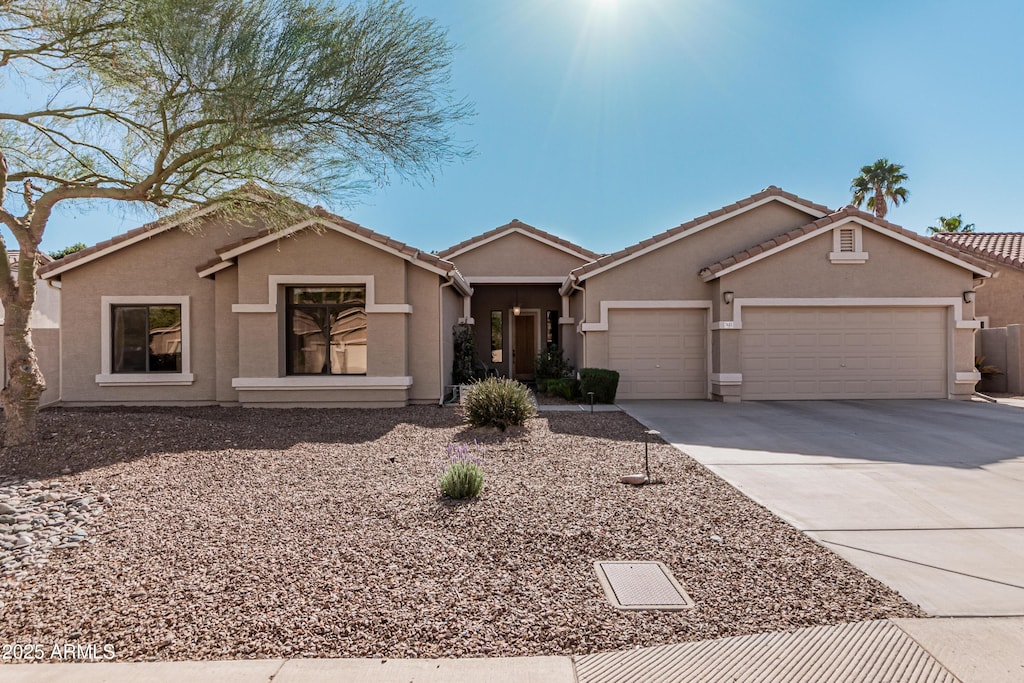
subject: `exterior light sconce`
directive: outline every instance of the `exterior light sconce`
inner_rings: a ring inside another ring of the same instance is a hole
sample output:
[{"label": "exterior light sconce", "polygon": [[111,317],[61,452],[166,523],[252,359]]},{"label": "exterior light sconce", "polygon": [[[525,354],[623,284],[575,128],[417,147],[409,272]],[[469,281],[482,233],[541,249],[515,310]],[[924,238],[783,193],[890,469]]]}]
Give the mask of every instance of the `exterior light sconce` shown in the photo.
[{"label": "exterior light sconce", "polygon": [[723,300],[725,304],[732,304],[734,300],[734,292],[730,291],[724,291],[723,294]]},{"label": "exterior light sconce", "polygon": [[965,290],[963,293],[963,299],[964,303],[968,303],[969,304],[975,302],[975,291],[971,290]]},{"label": "exterior light sconce", "polygon": [[512,311],[514,316],[519,316],[521,312],[521,308],[517,303],[515,306],[514,304]]}]

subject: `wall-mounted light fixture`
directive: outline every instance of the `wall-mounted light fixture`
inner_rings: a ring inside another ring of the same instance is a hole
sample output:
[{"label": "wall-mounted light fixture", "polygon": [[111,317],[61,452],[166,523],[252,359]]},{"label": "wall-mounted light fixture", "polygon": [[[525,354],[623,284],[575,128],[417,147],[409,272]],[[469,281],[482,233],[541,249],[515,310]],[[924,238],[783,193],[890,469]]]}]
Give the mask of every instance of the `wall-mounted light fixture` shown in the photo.
[{"label": "wall-mounted light fixture", "polygon": [[965,290],[963,293],[963,301],[969,304],[975,301],[975,290]]},{"label": "wall-mounted light fixture", "polygon": [[521,307],[517,304],[513,306],[512,311],[514,316],[519,316],[521,312]]},{"label": "wall-mounted light fixture", "polygon": [[734,299],[734,292],[730,291],[724,291],[723,294],[723,300],[725,304],[732,304]]}]

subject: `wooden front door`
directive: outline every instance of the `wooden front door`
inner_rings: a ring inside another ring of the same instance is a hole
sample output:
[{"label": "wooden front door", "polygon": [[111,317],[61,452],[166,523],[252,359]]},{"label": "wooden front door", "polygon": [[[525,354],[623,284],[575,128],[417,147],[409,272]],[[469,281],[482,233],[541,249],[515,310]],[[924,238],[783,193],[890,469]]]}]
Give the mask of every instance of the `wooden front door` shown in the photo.
[{"label": "wooden front door", "polygon": [[537,353],[536,342],[536,316],[528,314],[523,314],[514,317],[513,375],[516,380],[533,380],[535,373],[535,361]]}]

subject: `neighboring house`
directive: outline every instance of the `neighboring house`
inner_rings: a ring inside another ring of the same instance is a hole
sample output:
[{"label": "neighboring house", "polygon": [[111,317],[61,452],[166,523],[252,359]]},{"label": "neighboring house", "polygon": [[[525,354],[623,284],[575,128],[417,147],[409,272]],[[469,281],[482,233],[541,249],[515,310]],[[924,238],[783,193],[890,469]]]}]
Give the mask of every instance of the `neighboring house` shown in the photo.
[{"label": "neighboring house", "polygon": [[958,249],[980,260],[993,272],[993,276],[976,290],[975,315],[985,328],[978,339],[977,355],[984,358],[983,365],[994,366],[1003,374],[987,376],[979,387],[983,391],[1024,393],[1024,345],[1021,328],[1024,323],[1024,233],[940,233],[932,236],[933,240]]},{"label": "neighboring house", "polygon": [[[975,385],[973,309],[967,294],[990,272],[976,259],[849,207],[836,212],[773,187],[606,257],[516,220],[431,256],[317,208],[308,208],[285,230],[269,232],[217,217],[212,206],[152,223],[42,267],[41,276],[62,286],[61,399],[65,404],[234,403],[269,406],[379,406],[440,401],[450,380],[455,325],[471,324],[480,359],[500,374],[532,380],[536,353],[552,343],[562,346],[575,367],[604,367],[619,370],[621,398],[775,399],[848,398],[967,398]],[[201,230],[182,231],[182,221],[200,222]]]},{"label": "neighboring house", "polygon": [[833,211],[771,186],[765,190],[572,271],[560,291],[570,297],[569,314],[581,323],[574,353],[585,366],[610,368],[620,371],[620,398],[709,398],[726,401],[757,399],[919,398],[969,398],[979,377],[974,367],[973,309],[967,300],[978,279],[990,274],[980,261],[851,207]]},{"label": "neighboring house", "polygon": [[[60,394],[59,350],[60,338],[60,288],[50,286],[37,276],[36,283],[36,297],[29,319],[30,332],[40,368],[46,382],[46,388],[40,398],[40,405],[46,405],[58,401]],[[17,272],[19,251],[8,252],[8,260],[17,281]],[[4,346],[0,343],[0,367],[4,367],[5,383],[6,387],[6,366]],[[38,262],[40,267],[53,261],[47,254],[39,253]],[[0,306],[0,331],[5,320],[2,306]]]}]

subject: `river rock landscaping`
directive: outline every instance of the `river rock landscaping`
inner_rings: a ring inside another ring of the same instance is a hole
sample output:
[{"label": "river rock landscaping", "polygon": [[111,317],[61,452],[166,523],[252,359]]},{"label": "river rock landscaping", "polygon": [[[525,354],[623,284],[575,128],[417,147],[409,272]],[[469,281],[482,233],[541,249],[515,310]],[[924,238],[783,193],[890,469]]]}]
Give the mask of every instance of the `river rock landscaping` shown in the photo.
[{"label": "river rock landscaping", "polygon": [[[389,410],[269,410],[228,408],[58,409],[41,413],[38,456],[0,461],[0,640],[7,642],[113,644],[117,661],[271,657],[448,657],[576,654],[870,619],[922,616],[914,606],[760,507],[689,458],[664,443],[651,444],[652,485],[636,488],[619,483],[619,476],[638,470],[643,454],[643,427],[622,413],[547,412],[503,434],[464,427],[457,408],[425,406]],[[608,603],[593,571],[596,560],[651,560],[664,562],[697,604],[684,612],[618,611]],[[439,494],[438,479],[450,444],[474,444],[486,477],[479,499],[452,502]]]}]

